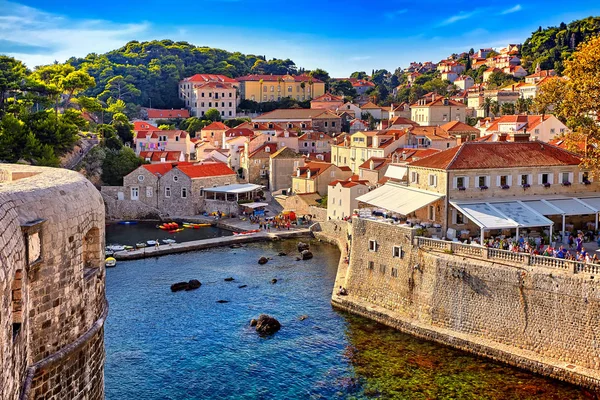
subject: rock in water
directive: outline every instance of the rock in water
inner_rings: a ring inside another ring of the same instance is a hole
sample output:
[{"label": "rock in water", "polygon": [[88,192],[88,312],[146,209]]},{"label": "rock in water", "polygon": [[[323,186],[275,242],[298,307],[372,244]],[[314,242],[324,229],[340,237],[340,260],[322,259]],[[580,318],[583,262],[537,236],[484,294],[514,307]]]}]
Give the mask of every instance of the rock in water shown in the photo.
[{"label": "rock in water", "polygon": [[287,256],[287,253],[283,252],[279,252],[278,255],[279,256]]},{"label": "rock in water", "polygon": [[258,261],[258,264],[263,265],[267,263],[268,261],[269,260],[265,257],[260,257]]},{"label": "rock in water", "polygon": [[299,252],[301,253],[305,250],[309,250],[309,244],[303,242],[299,242],[297,246]]},{"label": "rock in water", "polygon": [[241,289],[241,288],[245,288],[248,286],[246,285],[241,285],[237,287]]},{"label": "rock in water", "polygon": [[301,322],[302,321],[308,318],[308,317],[307,315],[303,315],[298,318]]},{"label": "rock in water", "polygon": [[301,252],[302,260],[308,260],[313,258],[313,254],[309,250],[305,250]]},{"label": "rock in water", "polygon": [[189,286],[189,283],[187,282],[177,282],[179,283],[172,284],[171,287],[170,286],[172,292],[176,292],[184,290],[187,290]]},{"label": "rock in water", "polygon": [[234,281],[234,278],[232,277],[227,277],[229,278],[225,278],[224,281],[229,282]]},{"label": "rock in water", "polygon": [[279,321],[274,318],[270,316],[265,314],[261,314],[258,319],[256,326],[256,331],[261,335],[269,335],[274,333],[278,331],[281,327]]},{"label": "rock in water", "polygon": [[221,303],[221,304],[230,302],[226,300],[219,300],[215,302],[220,303]]},{"label": "rock in water", "polygon": [[277,283],[277,279],[273,278],[271,281],[272,285],[273,284]]},{"label": "rock in water", "polygon": [[256,319],[252,319],[250,322],[250,326],[256,326],[258,321]]},{"label": "rock in water", "polygon": [[201,282],[195,279],[193,279],[188,282],[188,286],[185,290],[187,291],[196,289],[200,287],[201,286]]}]

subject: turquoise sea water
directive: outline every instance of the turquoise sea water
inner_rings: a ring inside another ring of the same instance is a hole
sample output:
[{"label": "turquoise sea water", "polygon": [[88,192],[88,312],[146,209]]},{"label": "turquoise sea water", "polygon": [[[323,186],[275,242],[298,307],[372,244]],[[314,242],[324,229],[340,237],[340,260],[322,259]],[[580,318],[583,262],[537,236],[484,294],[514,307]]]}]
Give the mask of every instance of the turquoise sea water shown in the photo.
[{"label": "turquoise sea water", "polygon": [[[296,241],[274,243],[249,245],[240,249],[223,248],[120,263],[113,269],[107,270],[107,294],[111,309],[105,329],[107,357],[105,371],[107,399],[355,399],[372,398],[425,399],[575,399],[589,398],[577,388],[402,334],[373,322],[333,310],[329,302],[339,257],[337,248],[313,242],[314,259],[296,262]],[[260,338],[248,322],[262,313],[273,315],[282,323],[282,329],[272,337]],[[172,293],[169,288],[172,283],[196,278],[202,282],[202,287],[195,291]],[[273,257],[266,265],[257,265],[259,256]],[[289,256],[277,257],[279,251],[287,252]],[[233,283],[222,280],[234,276]],[[301,315],[308,315],[307,319],[299,321]],[[230,301],[221,305],[217,300]]]}]

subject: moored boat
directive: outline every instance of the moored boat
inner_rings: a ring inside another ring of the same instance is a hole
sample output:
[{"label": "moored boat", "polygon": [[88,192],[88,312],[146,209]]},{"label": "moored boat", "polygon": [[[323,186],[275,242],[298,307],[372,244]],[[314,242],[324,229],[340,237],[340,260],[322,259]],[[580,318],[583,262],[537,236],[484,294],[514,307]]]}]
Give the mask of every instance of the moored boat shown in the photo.
[{"label": "moored boat", "polygon": [[105,261],[105,267],[109,268],[111,267],[115,267],[117,262],[115,258],[111,257],[107,257]]}]

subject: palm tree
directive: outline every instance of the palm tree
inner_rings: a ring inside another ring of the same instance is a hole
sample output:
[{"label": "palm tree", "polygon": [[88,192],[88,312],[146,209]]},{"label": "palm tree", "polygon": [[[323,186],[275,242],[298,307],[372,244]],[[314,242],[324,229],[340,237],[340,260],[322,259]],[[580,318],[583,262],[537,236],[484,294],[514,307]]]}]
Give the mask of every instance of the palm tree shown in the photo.
[{"label": "palm tree", "polygon": [[484,99],[483,106],[485,112],[485,116],[489,118],[490,110],[492,102],[491,98],[488,97]]},{"label": "palm tree", "polygon": [[496,101],[491,101],[490,106],[490,110],[494,116],[498,116],[500,111],[500,106],[498,102]]},{"label": "palm tree", "polygon": [[[282,96],[283,98],[285,93],[282,93],[281,89],[281,85],[283,81],[284,82],[281,76],[277,78],[279,79],[278,80],[279,88],[278,86],[279,94],[279,99],[277,100],[281,100]],[[284,89],[285,91],[285,87],[284,85]]]},{"label": "palm tree", "polygon": [[259,101],[260,102],[262,102],[263,96],[263,83],[264,83],[263,79],[260,79],[259,82],[260,86]]},{"label": "palm tree", "polygon": [[314,83],[311,77],[308,82],[308,83],[310,87],[310,98],[313,98],[314,95],[313,88]]}]

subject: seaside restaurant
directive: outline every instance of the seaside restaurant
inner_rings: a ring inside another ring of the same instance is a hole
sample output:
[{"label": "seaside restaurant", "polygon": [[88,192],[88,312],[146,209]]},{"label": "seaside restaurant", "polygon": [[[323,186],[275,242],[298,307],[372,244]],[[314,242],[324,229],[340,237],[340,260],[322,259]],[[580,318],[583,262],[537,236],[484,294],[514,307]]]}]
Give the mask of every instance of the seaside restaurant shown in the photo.
[{"label": "seaside restaurant", "polygon": [[248,184],[234,184],[212,187],[203,189],[205,198],[209,200],[216,200],[232,202],[237,202],[247,200],[253,201],[263,189],[265,187],[261,185],[246,183]]},{"label": "seaside restaurant", "polygon": [[[378,188],[357,198],[361,207],[357,212],[359,217],[391,223],[404,223],[426,229],[433,238],[443,237],[453,240],[473,240],[482,243],[485,238],[500,236],[517,238],[521,235],[533,239],[547,237],[551,243],[557,241],[566,243],[569,235],[575,235],[580,231],[591,238],[598,233],[598,215],[600,211],[600,196],[592,197],[592,192],[586,197],[581,196],[575,197],[563,195],[525,197],[518,199],[497,199],[477,200],[471,199],[446,201],[444,195],[401,185],[397,183],[389,182]],[[447,207],[448,213],[442,212]]]}]

